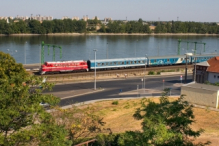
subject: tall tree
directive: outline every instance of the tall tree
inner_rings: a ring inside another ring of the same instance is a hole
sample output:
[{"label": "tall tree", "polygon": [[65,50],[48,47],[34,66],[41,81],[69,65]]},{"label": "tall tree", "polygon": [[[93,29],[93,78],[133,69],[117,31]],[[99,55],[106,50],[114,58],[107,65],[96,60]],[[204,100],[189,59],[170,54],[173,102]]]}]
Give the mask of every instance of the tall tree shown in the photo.
[{"label": "tall tree", "polygon": [[[67,135],[67,131],[65,130],[63,125],[57,125],[55,120],[40,104],[40,102],[44,102],[54,106],[59,102],[59,98],[49,94],[46,95],[41,93],[44,90],[53,88],[51,83],[43,82],[43,78],[36,77],[31,75],[26,72],[21,64],[17,64],[13,58],[9,54],[5,54],[2,52],[0,52],[0,114],[0,145],[6,146],[13,145],[32,145],[30,144],[39,145],[66,145],[71,143],[66,139]],[[43,88],[38,88],[41,86]]]}]

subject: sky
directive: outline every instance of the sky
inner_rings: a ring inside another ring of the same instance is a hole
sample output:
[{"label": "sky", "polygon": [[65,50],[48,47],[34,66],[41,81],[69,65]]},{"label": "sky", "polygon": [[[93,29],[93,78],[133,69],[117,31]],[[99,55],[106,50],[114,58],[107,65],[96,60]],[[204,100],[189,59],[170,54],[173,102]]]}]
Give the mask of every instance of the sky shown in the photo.
[{"label": "sky", "polygon": [[37,15],[44,16],[51,16],[55,19],[61,19],[64,15],[70,18],[77,17],[81,18],[86,15],[90,18],[94,18],[96,15],[101,21],[105,18],[112,18],[112,20],[137,20],[140,18],[146,21],[178,21],[176,20],[183,21],[208,22],[219,22],[219,0],[0,0],[0,16],[10,16],[14,17],[19,16],[26,16],[30,17],[32,13],[34,17]]}]

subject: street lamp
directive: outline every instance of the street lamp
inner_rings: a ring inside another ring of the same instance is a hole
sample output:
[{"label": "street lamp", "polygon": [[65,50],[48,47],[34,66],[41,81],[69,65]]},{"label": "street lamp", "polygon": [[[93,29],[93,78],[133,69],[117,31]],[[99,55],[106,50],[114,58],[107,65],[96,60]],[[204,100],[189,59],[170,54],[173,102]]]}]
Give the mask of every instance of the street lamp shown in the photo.
[{"label": "street lamp", "polygon": [[138,40],[136,41],[135,52],[135,58],[136,56],[136,52],[137,44]]},{"label": "street lamp", "polygon": [[141,79],[142,83],[142,90],[143,88],[143,78]]},{"label": "street lamp", "polygon": [[95,77],[94,86],[94,90],[96,90],[96,51],[99,51],[95,49],[93,50],[94,52],[95,57],[94,55],[95,59],[95,62],[94,67],[95,65],[95,70],[94,79]]},{"label": "street lamp", "polygon": [[107,46],[106,57],[108,60],[108,43],[107,41]]},{"label": "street lamp", "polygon": [[24,60],[25,58],[24,64],[26,64],[26,46],[27,42],[25,42],[24,51]]},{"label": "street lamp", "polygon": [[145,82],[146,70],[146,66],[148,58],[147,54],[145,54],[145,65],[144,78],[144,91],[145,89]]},{"label": "street lamp", "polygon": [[187,62],[188,56],[192,56],[194,54],[190,53],[186,53],[185,56],[186,54],[186,61],[185,74],[185,81],[184,81],[186,85],[187,81]]},{"label": "street lamp", "polygon": [[[194,56],[194,60],[195,64],[194,71],[194,82],[196,82],[196,64],[197,58],[195,54]],[[194,51],[193,49],[192,51]]]}]

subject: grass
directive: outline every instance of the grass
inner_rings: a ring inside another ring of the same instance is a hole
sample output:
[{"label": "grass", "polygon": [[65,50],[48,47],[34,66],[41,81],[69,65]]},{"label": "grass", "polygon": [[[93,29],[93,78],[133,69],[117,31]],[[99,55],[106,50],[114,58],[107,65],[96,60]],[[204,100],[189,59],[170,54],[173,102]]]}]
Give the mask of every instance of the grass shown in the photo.
[{"label": "grass", "polygon": [[[133,119],[133,115],[137,108],[140,107],[142,99],[130,99],[128,100],[106,101],[101,101],[94,103],[90,104],[93,106],[97,107],[96,114],[101,116],[105,119],[103,119],[106,123],[104,127],[106,130],[106,128],[110,128],[111,129],[113,133],[118,133],[127,131],[131,130],[133,131],[137,130],[141,130],[141,121]],[[219,141],[219,112],[199,108],[194,107],[195,122],[191,127],[195,130],[197,130],[201,128],[205,130],[205,132],[196,140],[198,141],[202,141],[204,142],[208,140],[212,142],[211,146],[216,146]],[[159,98],[153,98],[154,102],[159,102]],[[177,98],[169,98],[171,102]],[[117,106],[117,101],[118,101],[119,104]],[[116,102],[116,107],[115,105]]]}]

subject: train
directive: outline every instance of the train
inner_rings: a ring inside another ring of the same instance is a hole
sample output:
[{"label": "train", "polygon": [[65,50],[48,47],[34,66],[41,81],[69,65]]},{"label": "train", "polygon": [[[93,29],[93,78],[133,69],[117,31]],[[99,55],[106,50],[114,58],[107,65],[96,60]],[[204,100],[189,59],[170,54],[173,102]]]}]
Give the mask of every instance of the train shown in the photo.
[{"label": "train", "polygon": [[[41,64],[40,73],[41,75],[51,73],[55,73],[74,72],[84,71],[105,70],[115,69],[128,68],[132,68],[143,67],[148,66],[146,67],[159,66],[163,66],[180,65],[188,63],[189,64],[198,63],[206,61],[211,58],[212,58],[218,55],[216,54],[204,54],[200,55],[197,55],[193,56],[183,55],[167,56],[149,57],[141,57],[129,58],[109,59],[105,59],[87,60],[63,61],[45,62],[42,66]],[[96,61],[96,66],[95,64]]]}]

